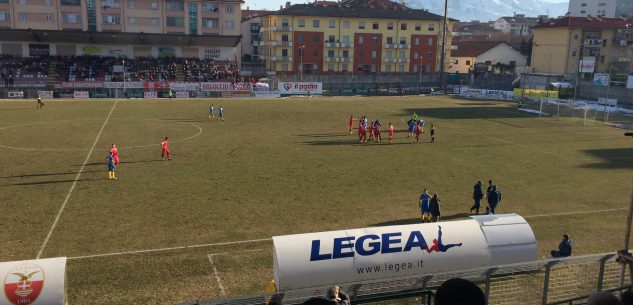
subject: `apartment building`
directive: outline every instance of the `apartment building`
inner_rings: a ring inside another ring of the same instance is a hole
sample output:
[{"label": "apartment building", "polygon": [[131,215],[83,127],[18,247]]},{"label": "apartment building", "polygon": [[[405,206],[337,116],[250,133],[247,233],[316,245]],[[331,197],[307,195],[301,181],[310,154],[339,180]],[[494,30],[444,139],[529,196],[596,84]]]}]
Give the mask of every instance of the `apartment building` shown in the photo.
[{"label": "apartment building", "polygon": [[547,16],[531,17],[527,17],[523,14],[514,14],[514,16],[507,16],[501,17],[494,22],[493,27],[497,30],[503,33],[512,35],[517,36],[531,36],[532,32],[531,28],[538,24],[540,18],[547,19]]},{"label": "apartment building", "polygon": [[599,73],[628,74],[633,72],[633,21],[619,18],[569,17],[564,17],[541,24],[534,27],[534,34],[531,66],[536,73],[564,74],[569,76],[577,74],[580,70],[579,63],[583,63],[585,73],[601,72]]},{"label": "apartment building", "polygon": [[574,17],[601,16],[607,18],[616,18],[625,17],[630,19],[633,18],[633,1],[629,0],[569,0],[569,10],[570,16]]},{"label": "apartment building", "polygon": [[[443,17],[424,10],[412,9],[396,3],[385,1],[379,5],[369,1],[351,1],[339,3],[323,1],[313,3],[292,5],[264,18],[260,47],[261,59],[265,61],[266,69],[286,73],[299,74],[358,73],[399,73],[416,72],[431,73],[439,71],[442,28]],[[447,28],[446,63],[450,54],[450,39],[452,23],[456,20],[451,19]]]},{"label": "apartment building", "polygon": [[72,31],[150,33],[200,35],[204,34],[215,35],[240,35],[241,9],[241,0],[219,0],[215,1],[185,0],[0,0],[0,29],[26,29]]}]

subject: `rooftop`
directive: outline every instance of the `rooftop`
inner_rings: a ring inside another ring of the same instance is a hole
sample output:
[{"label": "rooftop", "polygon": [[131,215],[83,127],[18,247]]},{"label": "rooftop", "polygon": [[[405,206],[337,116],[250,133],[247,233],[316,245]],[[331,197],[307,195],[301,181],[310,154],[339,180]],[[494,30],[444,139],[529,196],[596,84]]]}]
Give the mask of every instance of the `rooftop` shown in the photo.
[{"label": "rooftop", "polygon": [[570,16],[557,19],[552,19],[537,25],[534,27],[535,29],[544,28],[598,28],[621,29],[633,29],[633,20],[622,19],[618,18],[585,17],[568,17]]},{"label": "rooftop", "polygon": [[[377,6],[373,5],[374,1],[370,0],[352,0],[335,6],[329,5],[323,5],[318,3],[300,4],[296,4],[274,13],[274,15],[305,16],[339,17],[356,18],[387,19],[420,20],[428,20],[439,21],[443,19],[443,16],[437,15],[421,9],[412,9],[394,2],[392,8],[387,8],[383,6]],[[454,18],[449,21],[457,21]]]},{"label": "rooftop", "polygon": [[451,51],[451,57],[476,57],[497,46],[501,44],[506,44],[511,47],[512,47],[504,41],[461,41],[456,44],[457,49]]}]

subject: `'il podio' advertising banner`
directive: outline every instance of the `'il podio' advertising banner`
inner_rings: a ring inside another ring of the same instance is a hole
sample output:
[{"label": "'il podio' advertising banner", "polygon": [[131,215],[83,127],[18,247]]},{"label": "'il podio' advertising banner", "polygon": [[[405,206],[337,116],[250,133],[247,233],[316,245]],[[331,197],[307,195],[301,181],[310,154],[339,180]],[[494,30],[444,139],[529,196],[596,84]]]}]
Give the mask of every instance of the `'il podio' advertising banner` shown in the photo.
[{"label": "'il podio' advertising banner", "polygon": [[0,276],[3,280],[3,292],[0,298],[0,305],[34,305],[38,304],[55,305],[61,305],[65,304],[65,277],[66,257],[62,258],[56,258],[25,261],[19,261],[0,263]]},{"label": "'il podio' advertising banner", "polygon": [[294,94],[308,95],[309,94],[315,94],[317,95],[322,94],[322,82],[279,82],[278,87],[279,93],[283,95]]}]

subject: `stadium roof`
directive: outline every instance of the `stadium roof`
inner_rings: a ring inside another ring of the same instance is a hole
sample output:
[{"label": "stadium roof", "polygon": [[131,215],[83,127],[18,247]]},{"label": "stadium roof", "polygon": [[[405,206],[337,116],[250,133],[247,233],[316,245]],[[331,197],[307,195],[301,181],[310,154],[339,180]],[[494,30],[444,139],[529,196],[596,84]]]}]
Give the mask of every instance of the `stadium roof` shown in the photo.
[{"label": "stadium roof", "polygon": [[24,29],[26,30],[2,29],[0,32],[0,41],[28,41],[44,43],[62,42],[71,43],[112,44],[123,44],[154,45],[161,44],[165,45],[186,46],[196,45],[203,46],[218,46],[235,47],[241,41],[241,36],[198,35],[170,34],[140,33],[106,32],[68,31]]},{"label": "stadium roof", "polygon": [[[355,6],[342,4],[337,6],[325,5],[311,3],[309,4],[296,4],[278,11],[274,15],[314,16],[327,17],[367,18],[378,19],[424,20],[430,20],[439,21],[443,19],[443,16],[437,15],[421,9],[397,8],[399,9],[370,6]],[[457,21],[454,18],[449,21]]]}]

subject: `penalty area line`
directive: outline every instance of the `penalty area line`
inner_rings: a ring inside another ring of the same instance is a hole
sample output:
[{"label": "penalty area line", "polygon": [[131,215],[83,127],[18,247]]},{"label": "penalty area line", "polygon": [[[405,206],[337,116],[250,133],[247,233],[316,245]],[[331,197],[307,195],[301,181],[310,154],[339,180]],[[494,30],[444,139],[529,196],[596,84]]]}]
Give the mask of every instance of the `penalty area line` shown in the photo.
[{"label": "penalty area line", "polygon": [[50,239],[69,200],[85,167],[89,160],[103,131],[109,120],[119,100],[116,100],[97,135],[94,142],[73,182],[65,198],[47,235],[35,259],[40,259]]},{"label": "penalty area line", "polygon": [[213,274],[222,295],[222,296],[226,296],[226,293],[224,287],[220,278],[219,273],[213,261],[213,254],[208,254],[210,255],[207,255],[209,261],[212,267]]}]

